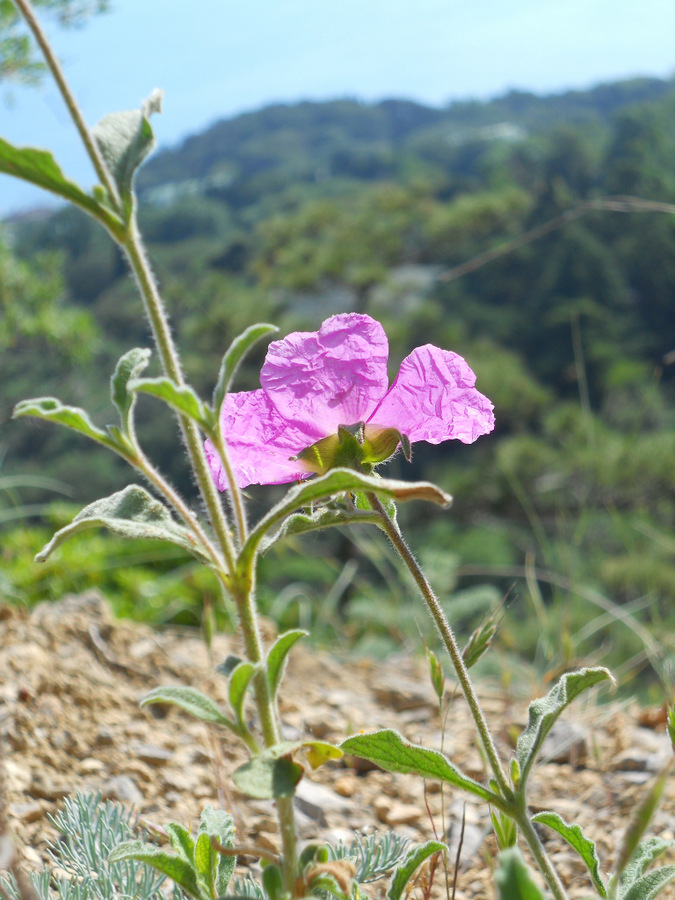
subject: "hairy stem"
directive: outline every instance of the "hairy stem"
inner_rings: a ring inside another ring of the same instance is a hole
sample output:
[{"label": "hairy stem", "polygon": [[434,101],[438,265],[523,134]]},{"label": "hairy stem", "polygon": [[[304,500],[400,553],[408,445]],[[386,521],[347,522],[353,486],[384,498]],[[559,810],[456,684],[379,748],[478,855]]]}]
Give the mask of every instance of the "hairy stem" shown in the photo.
[{"label": "hairy stem", "polygon": [[380,516],[383,529],[393,544],[395,549],[412,576],[425,602],[453,664],[460,686],[471,711],[486,757],[505,800],[509,801],[513,800],[513,793],[499,756],[453,631],[429,582],[406,543],[396,523],[392,520],[375,494],[369,493],[368,498],[371,506]]},{"label": "hairy stem", "polygon": [[518,807],[518,803],[502,765],[459,647],[450,625],[430,584],[406,543],[397,525],[387,513],[376,495],[368,494],[369,503],[379,514],[383,528],[415,581],[421,593],[453,664],[461,688],[468,704],[486,756],[505,802],[504,811],[514,818],[534,856],[539,868],[556,900],[568,900],[566,893],[527,813],[526,809]]},{"label": "hairy stem", "polygon": [[[266,670],[263,665],[264,656],[257,616],[255,600],[255,576],[252,566],[230,589],[237,607],[244,639],[247,659],[254,664],[259,664],[259,669],[254,678],[253,686],[265,747],[272,747],[282,739],[276,705],[270,691]],[[294,898],[298,861],[297,834],[292,797],[280,797],[276,799],[277,817],[279,822],[282,847],[282,874],[285,893]]]},{"label": "hairy stem", "polygon": [[539,868],[555,900],[568,900],[568,896],[557,873],[554,868],[532,822],[526,810],[524,810],[515,820],[532,853]]}]

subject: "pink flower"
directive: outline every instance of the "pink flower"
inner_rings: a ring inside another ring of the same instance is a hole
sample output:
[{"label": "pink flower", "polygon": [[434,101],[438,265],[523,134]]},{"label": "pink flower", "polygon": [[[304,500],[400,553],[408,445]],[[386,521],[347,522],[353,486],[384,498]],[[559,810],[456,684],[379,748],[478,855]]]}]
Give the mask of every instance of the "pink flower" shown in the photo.
[{"label": "pink flower", "polygon": [[[369,461],[379,462],[392,455],[399,443],[423,441],[435,444],[454,438],[468,444],[494,429],[493,403],[475,389],[475,375],[462,357],[429,344],[419,347],[404,359],[394,383],[389,388],[387,371],[388,341],[381,325],[368,316],[352,313],[333,316],[325,321],[317,332],[296,332],[270,344],[261,373],[261,390],[228,394],[223,409],[221,423],[239,486],[292,482],[304,478],[313,471],[321,471],[306,460],[319,458],[308,449],[337,433],[341,425],[363,440],[389,448],[382,457],[369,456]],[[227,481],[215,448],[207,440],[205,449],[219,490],[227,489]]]}]

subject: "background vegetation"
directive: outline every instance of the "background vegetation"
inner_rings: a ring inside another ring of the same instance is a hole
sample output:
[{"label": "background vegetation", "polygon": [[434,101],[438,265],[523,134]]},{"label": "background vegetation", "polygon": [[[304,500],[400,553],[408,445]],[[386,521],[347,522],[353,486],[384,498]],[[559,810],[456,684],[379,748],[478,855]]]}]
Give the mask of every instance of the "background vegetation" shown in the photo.
[{"label": "background vegetation", "polygon": [[[541,674],[583,659],[611,664],[622,659],[624,676],[643,670],[642,687],[667,670],[673,642],[675,579],[675,316],[675,217],[661,212],[609,212],[596,201],[616,194],[675,204],[675,82],[641,79],[548,98],[515,92],[489,103],[461,103],[439,110],[396,99],[371,106],[348,100],[271,107],[221,123],[152,159],[139,177],[142,223],[192,381],[210,392],[223,351],[232,337],[254,321],[274,321],[282,331],[316,328],[327,315],[346,310],[366,311],[381,320],[390,337],[392,378],[403,355],[426,341],[461,352],[478,374],[478,386],[496,403],[496,433],[472,445],[417,446],[412,468],[398,458],[390,465],[396,475],[434,479],[457,498],[451,513],[403,510],[408,532],[462,634],[506,597],[499,637],[501,649],[522,654]],[[78,212],[65,209],[49,215],[35,212],[4,223],[0,248],[0,592],[26,604],[98,583],[122,613],[156,621],[196,622],[201,603],[212,600],[213,584],[173,552],[145,544],[133,549],[95,535],[82,538],[43,568],[28,562],[53,527],[84,503],[124,486],[130,477],[121,462],[59,429],[29,419],[9,423],[14,401],[48,393],[89,409],[101,424],[111,420],[106,383],[118,357],[130,347],[149,344],[135,292],[120,255],[96,225]],[[373,653],[400,644],[413,616],[388,549],[376,534],[335,533],[303,540],[266,561],[261,588],[264,607],[285,626],[300,622]],[[192,492],[173,424],[149,398],[142,398],[139,417],[153,457],[185,492]],[[512,251],[470,271],[456,268],[515,238]],[[238,382],[242,390],[256,387],[264,349],[249,361]],[[571,210],[568,221],[531,243],[517,239]],[[249,491],[261,510],[272,501],[275,487]]]}]

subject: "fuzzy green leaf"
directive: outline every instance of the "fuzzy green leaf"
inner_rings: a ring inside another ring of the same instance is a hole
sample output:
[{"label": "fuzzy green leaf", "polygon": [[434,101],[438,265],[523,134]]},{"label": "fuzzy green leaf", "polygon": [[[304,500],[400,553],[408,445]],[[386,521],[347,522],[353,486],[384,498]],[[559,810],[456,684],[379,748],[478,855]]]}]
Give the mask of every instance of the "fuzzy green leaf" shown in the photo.
[{"label": "fuzzy green leaf", "polygon": [[292,797],[298,784],[304,773],[302,766],[294,762],[290,756],[277,757],[263,753],[236,769],[232,776],[235,785],[247,796],[257,799],[272,799],[280,797]]},{"label": "fuzzy green leaf", "polygon": [[137,169],[154,147],[154,135],[148,118],[152,113],[161,111],[161,92],[155,91],[143,105],[143,109],[113,113],[104,117],[92,130],[93,136],[114,179],[120,195],[128,212],[134,176]]},{"label": "fuzzy green leaf", "polygon": [[500,852],[498,859],[499,865],[494,876],[498,892],[499,900],[544,900],[544,896],[532,878],[531,873],[517,847]]},{"label": "fuzzy green leaf", "polygon": [[198,542],[189,530],[176,523],[165,506],[140,486],[132,485],[123,490],[90,504],[78,513],[70,524],[59,530],[36,557],[36,561],[43,562],[59,546],[75,534],[89,528],[104,527],[113,533],[123,537],[164,540],[180,546],[199,558],[203,558]]},{"label": "fuzzy green leaf", "polygon": [[229,848],[234,847],[235,826],[234,821],[230,813],[223,810],[213,809],[208,803],[202,811],[199,832],[208,836],[211,855],[211,870],[212,874],[211,883],[211,896],[224,897],[236,864],[236,857],[223,855],[211,847],[210,838],[215,838],[222,847]]},{"label": "fuzzy green leaf", "polygon": [[402,502],[413,500],[426,500],[442,506],[448,506],[453,498],[438,487],[428,482],[407,482],[364,475],[348,468],[337,468],[329,471],[326,475],[310,480],[290,489],[282,500],[262,519],[251,533],[241,552],[239,563],[242,572],[248,567],[266,533],[276,524],[290,514],[303,507],[310,507],[315,503],[328,497],[343,493],[371,492],[380,497],[388,497]]},{"label": "fuzzy green leaf", "polygon": [[388,772],[412,773],[428,779],[450,783],[480,797],[487,802],[500,807],[501,799],[476,781],[463,774],[441,752],[408,742],[396,731],[388,729],[372,733],[356,735],[345,740],[340,746],[343,752],[369,760]]},{"label": "fuzzy green leaf", "polygon": [[155,846],[139,840],[125,842],[115,847],[108,857],[110,862],[120,862],[128,860],[134,860],[145,863],[156,869],[169,877],[191,897],[200,898],[200,891],[195,871],[191,865],[181,856],[173,855]]},{"label": "fuzzy green leaf", "polygon": [[667,779],[673,766],[672,758],[652,783],[632,813],[628,825],[623,834],[621,843],[616,855],[614,877],[618,876],[622,884],[627,884],[637,879],[656,858],[671,844],[654,837],[642,839],[661,800]]},{"label": "fuzzy green leaf", "polygon": [[151,354],[150,350],[146,348],[134,348],[123,355],[118,362],[111,380],[111,398],[119,413],[123,432],[129,434],[133,430],[132,415],[136,399],[135,394],[129,390],[129,382],[138,378],[141,373],[148,366]]},{"label": "fuzzy green leaf", "polygon": [[308,632],[301,630],[292,630],[279,636],[268,652],[266,662],[267,678],[272,698],[276,697],[279,686],[282,679],[288,655],[295,643],[303,637],[308,635]]},{"label": "fuzzy green leaf", "polygon": [[190,833],[186,828],[178,823],[168,823],[164,828],[168,836],[171,847],[187,862],[192,865],[194,861],[195,842]]},{"label": "fuzzy green leaf", "polygon": [[216,416],[218,416],[226,394],[229,390],[233,378],[242,360],[248,351],[261,339],[278,331],[276,326],[269,324],[261,323],[249,327],[231,343],[223,358],[213,396],[213,409]]},{"label": "fuzzy green leaf", "polygon": [[182,415],[186,415],[207,431],[211,428],[213,417],[210,410],[199,398],[194,390],[187,385],[179,385],[167,377],[159,377],[157,378],[135,379],[129,383],[129,390],[153,395],[161,399]]},{"label": "fuzzy green leaf", "polygon": [[546,736],[559,716],[572,701],[586,690],[604,680],[614,683],[613,675],[605,668],[598,667],[594,668],[585,668],[564,675],[545,697],[537,699],[530,704],[528,712],[528,726],[517,740],[516,753],[521,773],[520,791],[523,791],[531,768]]},{"label": "fuzzy green leaf", "polygon": [[57,423],[80,433],[116,452],[126,455],[128,448],[101,429],[94,425],[86,412],[80,408],[62,404],[57,398],[49,397],[43,397],[21,401],[14,407],[13,418],[17,418],[27,416],[39,418]]},{"label": "fuzzy green leaf", "polygon": [[141,706],[157,703],[162,703],[177,706],[195,718],[211,723],[221,725],[238,734],[238,728],[235,722],[224,715],[220,708],[211,698],[194,688],[183,686],[168,686],[154,689],[144,696],[141,701]]},{"label": "fuzzy green leaf", "polygon": [[247,730],[244,718],[244,704],[247,690],[257,670],[258,667],[247,661],[241,661],[234,669],[229,677],[228,686],[228,699],[236,720],[241,731]]},{"label": "fuzzy green leaf", "polygon": [[391,884],[386,896],[390,900],[400,900],[411,878],[422,863],[435,853],[447,851],[447,845],[437,841],[429,841],[410,850],[402,862],[395,870],[392,876]]},{"label": "fuzzy green leaf", "polygon": [[669,865],[649,872],[644,875],[631,884],[625,893],[620,893],[619,900],[652,900],[658,896],[663,890],[668,885],[675,880],[675,865]]},{"label": "fuzzy green leaf", "polygon": [[579,825],[568,825],[556,812],[544,811],[533,815],[532,821],[547,825],[561,835],[583,860],[588,869],[595,887],[601,897],[607,898],[607,890],[600,872],[596,846],[594,842],[586,837]]},{"label": "fuzzy green leaf", "polygon": [[44,150],[28,147],[18,148],[0,138],[0,172],[29,182],[41,188],[56,194],[80,207],[101,221],[114,234],[119,237],[124,235],[124,226],[119,218],[76,184],[66,178],[50,152]]},{"label": "fuzzy green leaf", "polygon": [[272,545],[283,539],[309,532],[334,527],[355,524],[370,524],[379,525],[381,521],[378,515],[373,511],[368,512],[355,509],[351,510],[343,508],[327,507],[321,507],[311,513],[295,513],[286,518],[280,528],[272,535],[261,543],[261,552],[266,553]]}]

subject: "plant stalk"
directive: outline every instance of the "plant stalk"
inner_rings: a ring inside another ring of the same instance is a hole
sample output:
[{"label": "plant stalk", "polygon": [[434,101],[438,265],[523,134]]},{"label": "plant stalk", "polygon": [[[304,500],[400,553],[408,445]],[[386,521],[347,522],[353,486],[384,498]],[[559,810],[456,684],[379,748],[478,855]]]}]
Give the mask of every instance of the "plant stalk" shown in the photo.
[{"label": "plant stalk", "polygon": [[[233,584],[231,590],[238,612],[244,638],[247,659],[259,667],[253,681],[254,693],[265,745],[268,749],[281,741],[281,734],[275,701],[271,695],[264,662],[264,656],[254,599],[255,593],[255,577],[252,565],[246,574]],[[279,797],[275,800],[282,847],[282,874],[284,889],[288,897],[294,897],[297,878],[298,854],[296,825],[292,797]]]},{"label": "plant stalk", "polygon": [[514,795],[498,754],[466,666],[452,629],[431,586],[405,541],[396,523],[392,520],[375,494],[369,493],[368,498],[370,505],[379,515],[385,532],[412,576],[426,604],[452,662],[463,693],[468,704],[490,767],[505,800],[512,801]]},{"label": "plant stalk", "polygon": [[552,893],[555,900],[570,900],[558,876],[532,822],[524,809],[521,814],[514,818],[534,857],[539,869]]}]

